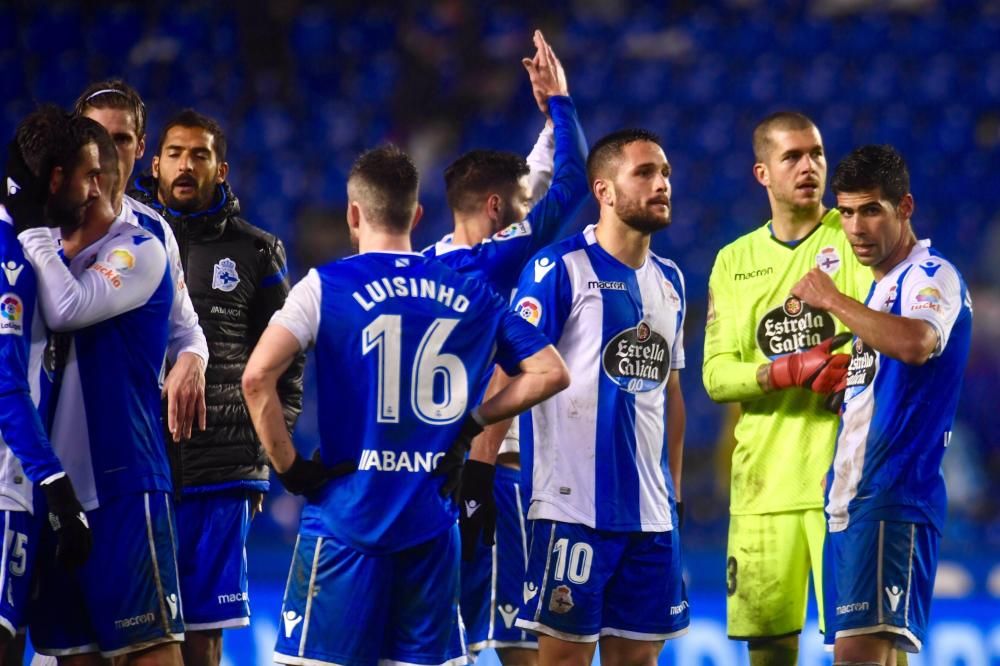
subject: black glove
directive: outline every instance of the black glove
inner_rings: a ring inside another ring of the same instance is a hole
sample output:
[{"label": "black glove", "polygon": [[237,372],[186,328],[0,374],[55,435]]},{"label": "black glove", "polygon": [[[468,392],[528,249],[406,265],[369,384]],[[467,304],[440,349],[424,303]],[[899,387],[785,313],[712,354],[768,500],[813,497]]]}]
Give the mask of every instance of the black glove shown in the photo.
[{"label": "black glove", "polygon": [[683,501],[676,501],[676,509],[678,520],[677,528],[679,529],[683,527],[684,523],[684,505]]},{"label": "black glove", "polygon": [[451,496],[456,503],[460,504],[460,496],[462,469],[471,446],[472,440],[483,431],[483,427],[469,414],[464,421],[457,437],[449,450],[440,458],[433,471],[433,476],[446,476],[440,491],[442,497]]},{"label": "black glove", "polygon": [[57,537],[56,560],[63,568],[70,569],[82,566],[89,556],[93,542],[92,534],[85,513],[78,499],[68,476],[64,475],[52,481],[40,484],[40,488],[45,496],[48,507],[48,520]]},{"label": "black glove", "polygon": [[297,451],[293,463],[289,469],[284,472],[276,472],[279,479],[288,492],[299,495],[309,495],[319,490],[330,480],[356,471],[357,467],[356,461],[350,460],[342,462],[328,468],[321,461],[318,449],[311,460],[303,459]]},{"label": "black glove", "polygon": [[25,162],[16,141],[11,141],[8,146],[8,156],[6,166],[6,176],[3,183],[4,204],[14,221],[16,233],[32,228],[48,226],[44,208],[47,198],[47,183],[33,174]]},{"label": "black glove", "polygon": [[484,545],[491,546],[495,543],[496,507],[494,492],[495,465],[469,459],[461,473],[461,485],[459,511],[459,522],[462,550],[462,560],[473,561],[480,536]]}]

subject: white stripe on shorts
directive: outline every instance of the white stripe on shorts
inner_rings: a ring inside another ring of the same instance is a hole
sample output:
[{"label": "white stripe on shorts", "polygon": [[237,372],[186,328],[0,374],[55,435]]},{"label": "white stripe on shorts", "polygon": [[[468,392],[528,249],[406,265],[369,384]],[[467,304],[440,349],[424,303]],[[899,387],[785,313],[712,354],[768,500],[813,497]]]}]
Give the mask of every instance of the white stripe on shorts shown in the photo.
[{"label": "white stripe on shorts", "polygon": [[303,624],[299,648],[299,656],[303,658],[305,649],[307,638],[314,595],[315,583],[317,574],[318,562],[320,556],[323,537],[317,537],[310,577],[309,588],[308,586]]}]

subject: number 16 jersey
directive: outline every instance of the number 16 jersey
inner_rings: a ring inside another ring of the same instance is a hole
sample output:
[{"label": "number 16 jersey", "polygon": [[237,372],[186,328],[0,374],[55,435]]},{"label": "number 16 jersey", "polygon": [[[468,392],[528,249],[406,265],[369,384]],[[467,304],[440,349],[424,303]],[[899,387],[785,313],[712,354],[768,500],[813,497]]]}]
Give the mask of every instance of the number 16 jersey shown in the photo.
[{"label": "number 16 jersey", "polygon": [[303,509],[301,533],[316,536],[334,536],[365,552],[394,552],[424,542],[455,524],[458,512],[451,500],[438,494],[444,479],[430,475],[437,461],[451,447],[475,398],[484,373],[495,362],[516,376],[520,362],[549,344],[541,333],[509,311],[505,301],[482,282],[464,277],[442,263],[415,253],[371,252],[337,261],[313,270],[291,290],[285,304],[270,321],[291,331],[303,349],[315,344],[318,385],[318,407],[322,462],[329,466],[351,459],[359,464],[356,472],[329,482]]}]

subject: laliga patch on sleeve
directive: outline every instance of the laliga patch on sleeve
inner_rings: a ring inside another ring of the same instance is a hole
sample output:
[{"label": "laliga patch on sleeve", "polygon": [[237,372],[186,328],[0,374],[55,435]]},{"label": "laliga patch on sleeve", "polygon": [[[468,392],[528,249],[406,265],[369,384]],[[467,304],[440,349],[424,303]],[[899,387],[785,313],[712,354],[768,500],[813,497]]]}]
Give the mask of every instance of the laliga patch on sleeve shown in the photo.
[{"label": "laliga patch on sleeve", "polygon": [[23,335],[24,307],[20,297],[15,293],[10,292],[0,295],[0,335]]},{"label": "laliga patch on sleeve", "polygon": [[542,308],[540,303],[537,299],[530,297],[523,297],[517,302],[516,311],[520,317],[532,325],[537,326],[542,316]]},{"label": "laliga patch on sleeve", "polygon": [[531,233],[530,223],[526,220],[525,221],[514,223],[493,235],[493,239],[499,241],[509,240],[516,237],[530,235]]}]

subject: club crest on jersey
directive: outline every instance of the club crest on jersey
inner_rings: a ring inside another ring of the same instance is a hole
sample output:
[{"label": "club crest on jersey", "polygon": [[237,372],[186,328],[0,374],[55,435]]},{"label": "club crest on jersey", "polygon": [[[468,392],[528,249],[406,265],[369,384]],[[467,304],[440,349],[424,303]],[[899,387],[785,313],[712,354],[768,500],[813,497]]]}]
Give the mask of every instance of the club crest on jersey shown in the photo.
[{"label": "club crest on jersey", "polygon": [[832,317],[824,311],[813,308],[794,296],[789,296],[782,304],[765,313],[758,324],[756,336],[757,343],[764,355],[771,359],[790,353],[806,350],[818,344],[823,340],[834,335],[835,327]]},{"label": "club crest on jersey", "polygon": [[532,325],[537,326],[542,316],[542,308],[540,303],[537,299],[530,297],[523,297],[517,302],[516,311],[520,317]]},{"label": "club crest on jersey", "polygon": [[639,393],[653,390],[661,386],[665,381],[669,372],[670,356],[669,345],[663,336],[651,328],[647,322],[642,321],[635,327],[621,332],[609,341],[602,352],[602,364],[605,374],[620,388],[631,393]]},{"label": "club crest on jersey", "polygon": [[845,397],[848,399],[860,392],[873,382],[878,367],[877,356],[874,349],[866,344],[859,338],[855,338],[852,348],[852,353],[848,368]]},{"label": "club crest on jersey", "polygon": [[881,312],[890,312],[897,299],[898,293],[898,285],[893,284],[890,288],[882,305]]},{"label": "club crest on jersey", "polygon": [[493,235],[493,239],[499,241],[509,240],[516,237],[530,235],[530,224],[526,221],[522,221],[510,225],[499,231]]},{"label": "club crest on jersey", "polygon": [[830,245],[822,249],[816,256],[816,264],[818,268],[825,273],[832,275],[838,271],[841,265],[841,259],[836,249]]},{"label": "club crest on jersey", "polygon": [[14,293],[8,292],[0,296],[0,335],[23,335],[23,321],[24,309],[23,304],[19,296]]},{"label": "club crest on jersey", "polygon": [[566,614],[575,606],[572,596],[572,590],[566,585],[560,585],[553,589],[549,603],[549,611],[559,614]]},{"label": "club crest on jersey", "polygon": [[236,288],[240,280],[235,263],[231,258],[223,258],[213,266],[213,275],[212,288],[218,290],[225,292],[231,292]]}]

